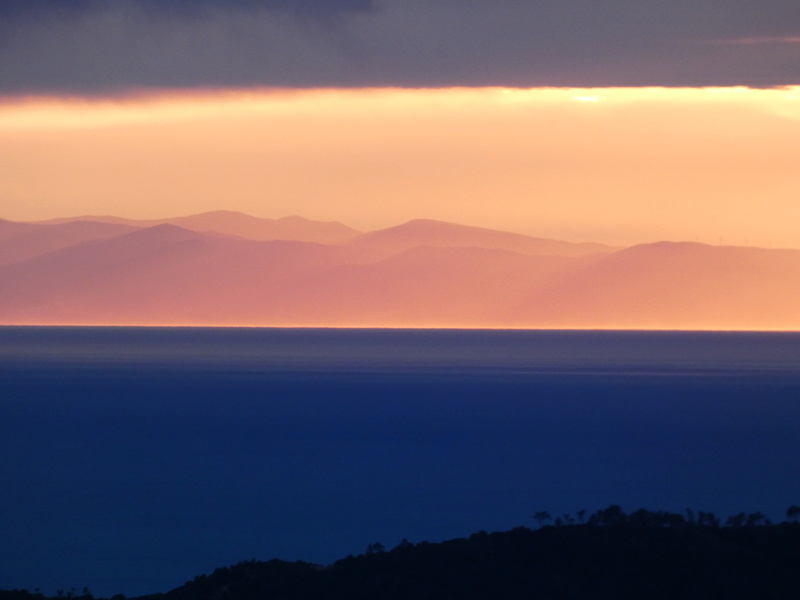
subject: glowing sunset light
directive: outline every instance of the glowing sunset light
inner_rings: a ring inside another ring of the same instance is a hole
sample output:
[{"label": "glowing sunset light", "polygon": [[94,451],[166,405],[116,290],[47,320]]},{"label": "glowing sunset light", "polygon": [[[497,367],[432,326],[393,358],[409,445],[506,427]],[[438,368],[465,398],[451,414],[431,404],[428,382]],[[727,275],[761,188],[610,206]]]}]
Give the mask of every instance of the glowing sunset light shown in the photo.
[{"label": "glowing sunset light", "polygon": [[308,90],[246,89],[226,91],[174,92],[91,98],[33,97],[0,102],[0,194],[3,219],[34,220],[82,214],[110,214],[135,218],[160,218],[224,208],[272,218],[296,214],[319,220],[337,220],[364,230],[394,225],[413,218],[431,218],[567,240],[626,244],[666,239],[800,248],[800,205],[797,201],[800,127],[799,87],[758,89],[740,88],[570,88],[316,89]]},{"label": "glowing sunset light", "polygon": [[[800,0],[761,2],[386,0],[0,0],[0,482],[0,600],[173,600],[204,598],[393,596],[453,598],[472,588],[486,598],[547,596],[758,597],[757,589],[792,598],[791,559],[777,565],[769,538],[787,541],[800,497],[800,96]],[[516,558],[541,554],[545,537],[558,543],[547,582],[520,560],[464,561],[506,545]],[[598,563],[592,547],[579,547],[584,533],[623,560]],[[616,542],[629,534],[647,562]],[[714,543],[714,535],[735,541],[730,549]]]}]

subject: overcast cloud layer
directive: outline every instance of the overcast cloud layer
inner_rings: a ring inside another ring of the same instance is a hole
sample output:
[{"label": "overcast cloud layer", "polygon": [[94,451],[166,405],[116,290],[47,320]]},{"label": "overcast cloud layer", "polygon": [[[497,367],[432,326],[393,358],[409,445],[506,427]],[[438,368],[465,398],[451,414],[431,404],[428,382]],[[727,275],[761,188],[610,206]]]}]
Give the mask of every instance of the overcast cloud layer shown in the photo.
[{"label": "overcast cloud layer", "polygon": [[527,0],[128,0],[0,0],[0,94],[116,92],[132,88],[179,88],[245,86],[521,86],[771,86],[800,83],[800,3],[795,0],[747,1],[579,0],[545,1]]}]

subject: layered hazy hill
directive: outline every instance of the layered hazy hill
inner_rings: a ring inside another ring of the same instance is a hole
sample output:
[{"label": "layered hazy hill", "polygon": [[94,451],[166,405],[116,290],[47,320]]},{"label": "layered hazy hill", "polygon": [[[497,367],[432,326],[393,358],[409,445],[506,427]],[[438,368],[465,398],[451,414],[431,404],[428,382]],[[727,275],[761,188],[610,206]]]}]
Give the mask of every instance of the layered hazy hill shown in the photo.
[{"label": "layered hazy hill", "polygon": [[35,223],[0,221],[0,324],[112,324],[193,325],[609,328],[704,329],[800,329],[800,251],[661,242],[620,249],[598,244],[577,244],[430,220],[416,220],[395,227],[363,233],[336,222],[316,222],[299,217],[271,220],[225,211],[154,221],[138,221],[105,217],[83,217]]},{"label": "layered hazy hill", "polygon": [[579,256],[610,251],[614,248],[600,244],[583,243],[577,244],[470,226],[461,225],[433,220],[417,219],[401,225],[363,234],[349,241],[352,246],[379,249],[385,256],[422,246],[433,247],[471,247],[504,250],[526,255]]},{"label": "layered hazy hill", "polygon": [[341,223],[312,221],[299,216],[292,216],[280,219],[260,218],[233,211],[213,211],[201,214],[157,220],[137,220],[106,216],[90,216],[56,219],[40,222],[40,224],[61,224],[78,221],[123,225],[142,228],[165,224],[175,225],[196,232],[215,232],[255,240],[291,240],[324,243],[338,243],[362,233]]}]

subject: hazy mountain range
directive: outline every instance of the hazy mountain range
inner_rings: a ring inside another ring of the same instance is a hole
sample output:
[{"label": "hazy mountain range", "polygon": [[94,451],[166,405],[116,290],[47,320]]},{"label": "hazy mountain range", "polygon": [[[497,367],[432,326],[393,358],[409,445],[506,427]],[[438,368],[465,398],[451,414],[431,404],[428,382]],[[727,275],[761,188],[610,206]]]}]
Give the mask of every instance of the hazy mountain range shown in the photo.
[{"label": "hazy mountain range", "polygon": [[800,329],[800,251],[663,242],[618,248],[597,244],[577,244],[430,220],[416,220],[386,229],[362,233],[338,222],[317,222],[294,216],[273,221],[224,210],[192,216],[148,221],[89,216],[30,223],[0,220],[0,324],[77,324],[442,327],[613,328],[676,329]]}]

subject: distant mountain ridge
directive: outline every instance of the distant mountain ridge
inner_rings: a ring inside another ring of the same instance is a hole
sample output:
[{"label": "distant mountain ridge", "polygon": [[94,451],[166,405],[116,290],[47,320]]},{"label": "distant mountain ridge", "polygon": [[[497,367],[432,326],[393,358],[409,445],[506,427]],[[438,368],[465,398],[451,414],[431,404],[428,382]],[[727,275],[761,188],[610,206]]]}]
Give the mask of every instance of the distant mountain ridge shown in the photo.
[{"label": "distant mountain ridge", "polygon": [[29,223],[0,220],[0,324],[100,325],[104,324],[383,327],[706,329],[800,329],[800,251],[714,246],[694,243],[659,242],[620,249],[600,244],[578,244],[432,220],[413,220],[399,226],[363,233],[336,222],[318,222],[300,218],[262,219],[228,210],[150,222],[104,217],[84,217]]},{"label": "distant mountain ridge", "polygon": [[472,226],[461,225],[429,219],[415,219],[404,224],[363,234],[351,241],[353,245],[382,247],[393,253],[421,246],[444,247],[477,247],[491,249],[501,249],[528,255],[549,255],[576,256],[611,251],[619,248],[594,243],[573,243],[535,237]]},{"label": "distant mountain ridge", "polygon": [[176,225],[196,232],[215,232],[255,240],[278,240],[283,239],[324,243],[339,243],[362,233],[339,222],[328,222],[314,221],[298,216],[292,216],[279,219],[260,218],[234,211],[219,210],[190,216],[145,220],[127,219],[109,216],[85,216],[74,218],[60,218],[39,222],[43,224],[62,224],[78,220],[85,221],[126,225],[134,227],[147,227],[164,224]]},{"label": "distant mountain ridge", "polygon": [[65,222],[63,226],[59,227],[57,232],[47,225],[6,221],[0,218],[0,267],[29,258],[91,240],[107,239],[134,229],[121,224],[81,221]]}]

